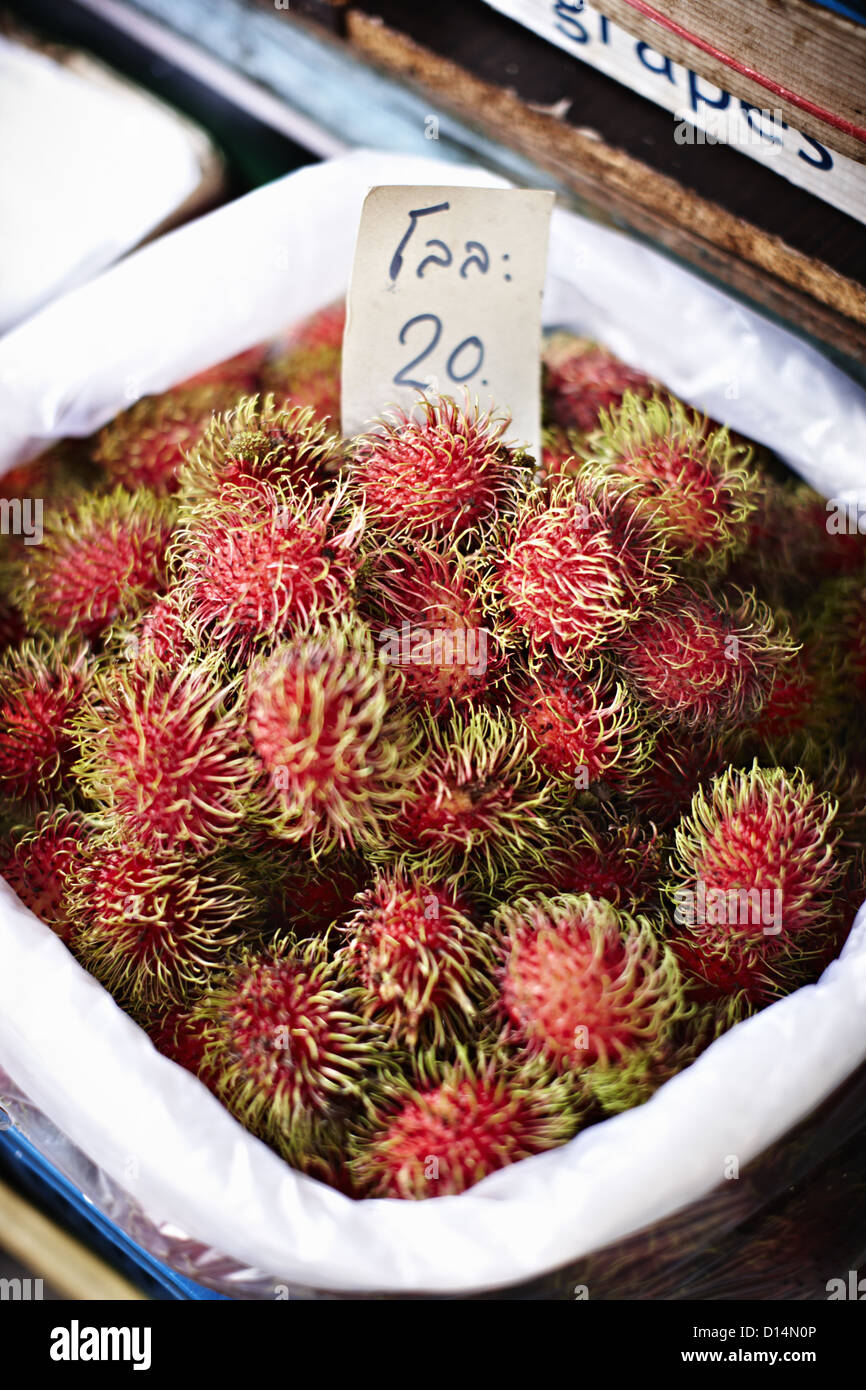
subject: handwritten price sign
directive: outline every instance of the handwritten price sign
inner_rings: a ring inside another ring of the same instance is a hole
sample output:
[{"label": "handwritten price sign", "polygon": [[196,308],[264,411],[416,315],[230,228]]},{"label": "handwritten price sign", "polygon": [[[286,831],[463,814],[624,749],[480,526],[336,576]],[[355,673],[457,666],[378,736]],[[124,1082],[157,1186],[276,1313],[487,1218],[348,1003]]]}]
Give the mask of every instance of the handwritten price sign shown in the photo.
[{"label": "handwritten price sign", "polygon": [[343,354],[342,407],[344,434],[358,433],[388,406],[414,407],[423,393],[478,398],[482,406],[495,405],[513,416],[509,437],[538,451],[540,436],[540,355],[541,309],[553,193],[482,188],[380,186],[371,190],[364,202],[355,253]]}]

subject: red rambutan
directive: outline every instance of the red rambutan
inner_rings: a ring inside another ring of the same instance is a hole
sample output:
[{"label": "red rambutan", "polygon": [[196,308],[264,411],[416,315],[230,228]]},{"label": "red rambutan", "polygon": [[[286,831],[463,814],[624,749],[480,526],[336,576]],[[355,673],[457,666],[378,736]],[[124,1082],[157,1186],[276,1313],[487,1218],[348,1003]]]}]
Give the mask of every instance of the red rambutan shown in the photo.
[{"label": "red rambutan", "polygon": [[311,407],[319,419],[331,419],[334,428],[339,429],[340,416],[342,343],[345,324],[345,304],[341,302],[322,309],[295,326],[284,343],[262,367],[262,383],[287,407],[294,405]]},{"label": "red rambutan", "polygon": [[454,553],[444,554],[426,545],[413,545],[405,550],[387,549],[372,558],[363,605],[369,617],[383,659],[399,667],[410,695],[437,715],[453,703],[458,704],[482,697],[502,673],[506,660],[503,646],[490,626],[482,594],[490,564],[482,554],[465,557]]},{"label": "red rambutan", "polygon": [[315,856],[338,847],[371,846],[382,842],[384,832],[408,794],[418,764],[413,752],[417,737],[400,702],[402,683],[392,670],[378,660],[369,632],[360,625],[347,629],[334,625],[282,646],[250,668],[247,679],[247,726],[260,767],[256,818],[284,839],[305,842]]},{"label": "red rambutan", "polygon": [[509,421],[444,398],[422,400],[420,419],[399,411],[379,421],[373,429],[355,442],[351,473],[354,483],[364,496],[369,524],[374,531],[416,539],[459,539],[467,533],[493,523],[512,507],[517,489],[532,475],[527,457],[508,448],[502,438]]},{"label": "red rambutan", "polygon": [[258,904],[237,874],[215,855],[200,863],[187,856],[149,850],[135,845],[104,838],[92,841],[74,873],[69,893],[70,913],[75,922],[71,945],[81,963],[121,1000],[140,1008],[182,1001],[208,983],[229,949],[249,933],[256,923]]},{"label": "red rambutan", "polygon": [[235,708],[236,686],[222,686],[212,666],[188,661],[175,672],[155,665],[111,667],[98,676],[75,724],[81,752],[75,771],[84,793],[98,806],[100,819],[122,831],[127,839],[167,850],[188,846],[195,852],[207,852],[233,833],[245,817],[255,769],[244,740],[242,723]]},{"label": "red rambutan", "polygon": [[495,586],[512,615],[511,628],[528,636],[534,657],[551,653],[559,662],[579,668],[596,650],[622,634],[638,617],[642,609],[671,583],[663,550],[651,538],[637,508],[625,510],[620,499],[610,504],[603,493],[589,491],[575,480],[563,479],[548,492],[536,487],[523,499],[514,518],[502,527],[501,555],[494,567]]},{"label": "red rambutan", "polygon": [[207,1026],[201,1019],[196,1017],[188,1006],[172,1005],[144,1023],[145,1029],[158,1051],[196,1076],[213,1091],[216,1080],[205,1064],[205,1055],[208,1041]]},{"label": "red rambutan", "polygon": [[513,1040],[563,1073],[578,1072],[592,1065],[604,1069],[618,1066],[662,1046],[687,1010],[677,960],[645,917],[633,918],[608,902],[583,895],[562,894],[554,897],[539,896],[519,899],[498,911],[493,924],[502,939],[501,1008]]},{"label": "red rambutan", "polygon": [[278,487],[285,485],[302,490],[324,483],[338,472],[343,460],[342,446],[308,407],[277,409],[272,394],[261,399],[255,396],[241,400],[234,409],[214,416],[200,441],[188,451],[180,476],[180,487],[185,498],[192,503],[207,497],[219,497],[227,485],[242,487],[263,483]]},{"label": "red rambutan", "polygon": [[578,676],[548,659],[515,683],[511,692],[510,711],[527,731],[538,762],[551,774],[584,791],[598,782],[610,790],[627,790],[646,771],[654,741],[642,708],[623,684],[617,682],[600,663],[595,663]]},{"label": "red rambutan", "polygon": [[363,528],[363,513],[345,507],[342,488],[319,500],[311,493],[259,484],[254,489],[237,484],[225,487],[221,494],[183,512],[172,555],[178,598],[195,629],[208,637],[215,647],[233,651],[240,661],[246,661],[255,648],[304,629],[320,617],[348,613],[357,567],[357,549]]},{"label": "red rambutan", "polygon": [[655,907],[664,849],[655,825],[625,820],[600,830],[581,817],[571,814],[558,821],[555,835],[548,844],[543,860],[517,871],[507,882],[509,897],[545,892],[557,894],[587,894],[632,912]]},{"label": "red rambutan", "polygon": [[54,513],[45,525],[42,545],[28,548],[20,584],[14,597],[30,626],[54,633],[68,631],[89,638],[98,636],[114,622],[128,617],[166,585],[165,553],[174,520],[170,507],[142,489],[133,495],[118,489],[104,496],[88,496],[70,510]]},{"label": "red rambutan", "polygon": [[454,891],[430,876],[379,871],[370,887],[357,895],[354,912],[341,928],[349,940],[340,955],[364,988],[363,1012],[388,1024],[395,1038],[414,1048],[420,1035],[436,1046],[444,1045],[454,1034],[471,1025],[479,1008],[492,997],[493,950],[488,933],[470,920]]},{"label": "red rambutan", "polygon": [[634,692],[656,718],[707,731],[745,723],[761,709],[777,668],[794,652],[794,645],[787,633],[776,631],[770,608],[751,595],[731,589],[727,595],[713,597],[708,590],[693,590],[681,585],[640,618],[618,642],[615,649],[623,671]]},{"label": "red rambutan", "polygon": [[454,712],[449,722],[423,719],[422,767],[415,779],[395,832],[407,845],[403,858],[408,863],[428,858],[433,872],[456,872],[473,868],[489,881],[499,871],[518,866],[527,855],[543,855],[554,812],[562,807],[563,796],[539,768],[529,748],[528,734],[509,715],[482,707],[468,716]]},{"label": "red rambutan", "polygon": [[62,786],[73,762],[74,750],[71,723],[81,703],[90,672],[90,662],[85,648],[54,642],[38,642],[27,639],[20,647],[12,649],[0,656],[0,787],[7,797],[42,806],[47,805]]},{"label": "red rambutan", "polygon": [[708,568],[723,565],[745,544],[759,489],[758,479],[750,466],[751,448],[733,444],[727,429],[708,430],[707,420],[676,402],[666,403],[656,398],[648,402],[628,393],[621,407],[602,415],[600,428],[587,443],[589,475],[600,479],[634,505],[638,501],[649,508],[668,547],[683,559]]},{"label": "red rambutan", "polygon": [[671,879],[667,886],[680,930],[675,948],[685,968],[722,992],[744,991],[759,1003],[789,987],[803,961],[816,951],[832,914],[842,866],[837,854],[836,803],[818,791],[799,769],[790,774],[781,768],[761,769],[756,761],[750,770],[729,769],[695,794],[690,811],[677,826]]},{"label": "red rambutan", "polygon": [[378,1087],[372,1114],[353,1139],[351,1173],[358,1196],[416,1199],[459,1194],[496,1170],[567,1142],[578,1128],[579,1118],[568,1085],[560,1078],[551,1077],[538,1067],[480,1051],[476,1057],[459,1048],[456,1060],[427,1066],[427,1075],[414,1082],[410,1077],[391,1078]]},{"label": "red rambutan", "polygon": [[225,1104],[247,1127],[276,1147],[291,1162],[305,1164],[327,1138],[330,1127],[358,1102],[364,1088],[383,1069],[389,1050],[384,1029],[359,1013],[360,990],[346,981],[345,970],[328,956],[326,939],[318,937],[298,944],[289,937],[277,937],[267,947],[243,950],[238,961],[228,968],[195,1007],[194,1015],[208,1030],[205,1063]]},{"label": "red rambutan", "polygon": [[643,373],[626,365],[603,347],[567,333],[556,333],[548,341],[544,348],[542,389],[545,414],[551,425],[586,433],[596,428],[600,413],[620,405],[626,391],[641,396],[650,395],[656,387],[655,383]]},{"label": "red rambutan", "polygon": [[69,908],[68,892],[70,879],[80,861],[87,839],[86,823],[80,813],[60,807],[53,811],[40,813],[32,827],[16,835],[11,846],[4,850],[0,864],[0,872],[26,906],[63,940],[68,940],[72,926]]},{"label": "red rambutan", "polygon": [[177,388],[161,395],[144,397],[104,427],[97,437],[93,456],[111,480],[133,493],[142,487],[163,496],[177,491],[179,474],[186,452],[196,446],[205,434],[215,411],[223,409],[232,403],[234,392],[216,384],[196,384]]},{"label": "red rambutan", "polygon": [[652,752],[649,766],[640,781],[630,793],[630,806],[643,816],[647,816],[663,829],[672,825],[688,805],[699,786],[721,771],[728,761],[727,749],[716,735],[701,729],[690,729],[688,738],[684,740],[681,728],[675,726],[663,726],[659,731]]}]

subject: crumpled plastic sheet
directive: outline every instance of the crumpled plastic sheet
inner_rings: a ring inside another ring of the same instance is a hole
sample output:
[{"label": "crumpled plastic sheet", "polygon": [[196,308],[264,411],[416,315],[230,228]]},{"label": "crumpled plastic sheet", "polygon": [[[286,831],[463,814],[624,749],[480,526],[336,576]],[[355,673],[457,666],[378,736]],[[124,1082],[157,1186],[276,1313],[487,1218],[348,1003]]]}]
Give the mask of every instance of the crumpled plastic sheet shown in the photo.
[{"label": "crumpled plastic sheet", "polygon": [[[736,1026],[642,1106],[594,1125],[563,1147],[493,1174],[463,1195],[416,1203],[351,1199],[293,1171],[238,1124],[198,1080],[163,1056],[53,935],[0,883],[0,1067],[0,1098],[25,1133],[121,1227],[180,1272],[236,1297],[276,1297],[283,1286],[297,1294],[468,1294],[531,1280],[682,1210],[718,1187],[729,1155],[746,1165],[811,1112],[866,1059],[866,907],[861,910],[844,950],[820,979]],[[413,158],[363,152],[298,172],[158,242],[51,306],[0,343],[0,468],[32,455],[53,438],[90,432],[137,395],[158,390],[253,344],[346,291],[359,206],[367,187],[379,183],[502,183],[486,173]],[[572,214],[556,211],[544,319],[594,336],[701,408],[770,445],[829,496],[863,488],[866,395],[818,353],[645,248]]]}]

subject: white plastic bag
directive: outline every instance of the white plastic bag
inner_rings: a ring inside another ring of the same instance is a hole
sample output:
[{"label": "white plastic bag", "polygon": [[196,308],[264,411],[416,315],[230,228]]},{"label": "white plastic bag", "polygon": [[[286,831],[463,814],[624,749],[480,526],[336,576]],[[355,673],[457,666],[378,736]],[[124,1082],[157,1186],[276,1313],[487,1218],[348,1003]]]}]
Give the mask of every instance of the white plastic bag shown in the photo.
[{"label": "white plastic bag", "polygon": [[[566,1146],[494,1174],[461,1196],[414,1202],[351,1199],[298,1174],[246,1132],[195,1078],[162,1056],[52,934],[0,883],[0,1064],[35,1111],[41,1112],[162,1230],[161,1254],[183,1233],[210,1248],[294,1286],[339,1290],[467,1292],[525,1280],[636,1230],[701,1197],[722,1180],[727,1155],[746,1163],[808,1113],[866,1057],[866,907],[842,953],[820,979],[734,1028],[644,1105],[585,1130]],[[481,171],[423,160],[362,152],[298,172],[158,242],[52,306],[0,343],[0,467],[32,455],[50,439],[92,431],[138,394],[159,390],[272,334],[346,290],[361,198],[374,183],[502,183]],[[554,217],[545,319],[594,336],[696,405],[773,447],[827,494],[854,493],[865,485],[866,395],[814,351],[649,250],[562,210]]]}]

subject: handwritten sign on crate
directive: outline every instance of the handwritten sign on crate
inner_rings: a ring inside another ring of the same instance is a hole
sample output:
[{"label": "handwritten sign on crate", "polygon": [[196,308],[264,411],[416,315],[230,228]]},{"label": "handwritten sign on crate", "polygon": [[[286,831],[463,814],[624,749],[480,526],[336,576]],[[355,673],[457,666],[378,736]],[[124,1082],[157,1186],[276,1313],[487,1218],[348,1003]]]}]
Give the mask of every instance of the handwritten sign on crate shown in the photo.
[{"label": "handwritten sign on crate", "polygon": [[540,356],[541,310],[553,192],[438,186],[379,186],[369,191],[362,210],[349,295],[342,372],[342,422],[345,435],[357,434],[391,405],[411,410],[424,395],[447,395],[507,411],[513,419],[507,437],[536,451],[540,441]]}]

